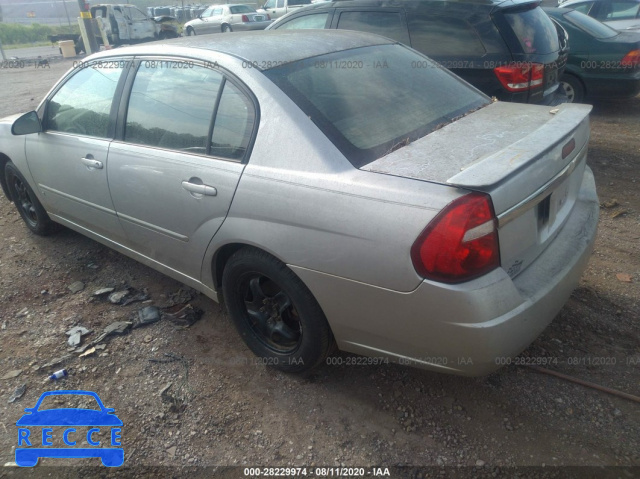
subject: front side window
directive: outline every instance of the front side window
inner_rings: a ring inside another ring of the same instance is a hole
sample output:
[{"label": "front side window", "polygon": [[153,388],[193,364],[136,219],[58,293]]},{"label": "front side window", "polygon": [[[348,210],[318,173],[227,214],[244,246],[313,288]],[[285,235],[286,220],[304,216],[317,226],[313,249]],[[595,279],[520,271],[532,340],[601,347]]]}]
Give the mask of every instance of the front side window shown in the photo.
[{"label": "front side window", "polygon": [[82,68],[69,79],[54,95],[49,101],[46,108],[44,123],[47,130],[84,135],[101,138],[107,138],[111,108],[117,85],[124,67],[124,60],[121,68],[117,62],[111,62],[107,65],[97,64]]},{"label": "front side window", "polygon": [[265,75],[275,83],[323,132],[354,166],[360,167],[428,134],[458,117],[490,103],[489,99],[431,60],[404,46],[395,43],[354,49],[327,54],[295,62],[264,71]]},{"label": "front side window", "polygon": [[284,0],[277,0],[277,8],[284,8]]},{"label": "front side window", "polygon": [[276,2],[276,0],[268,0],[264,5],[264,9],[275,8]]},{"label": "front side window", "polygon": [[207,18],[211,16],[212,16],[214,9],[213,7],[209,7],[199,16],[202,18]]},{"label": "front side window", "polygon": [[221,16],[223,13],[223,9],[221,8],[217,8],[212,11],[212,17],[215,16]]},{"label": "front side window", "polygon": [[340,15],[337,29],[353,30],[372,33],[384,36],[403,43],[409,45],[410,43],[406,27],[404,26],[400,12],[372,11],[354,11],[350,12],[342,12]]},{"label": "front side window", "polygon": [[301,17],[295,18],[281,25],[276,29],[324,29],[327,21],[328,13],[318,14],[306,15]]},{"label": "front side window", "polygon": [[132,20],[137,21],[143,21],[148,19],[146,15],[135,7],[131,7],[129,11],[130,16]]},{"label": "front side window", "polygon": [[214,108],[223,76],[216,71],[184,62],[150,60],[142,61],[136,75],[129,100],[124,139],[128,142],[162,148],[205,154]]}]

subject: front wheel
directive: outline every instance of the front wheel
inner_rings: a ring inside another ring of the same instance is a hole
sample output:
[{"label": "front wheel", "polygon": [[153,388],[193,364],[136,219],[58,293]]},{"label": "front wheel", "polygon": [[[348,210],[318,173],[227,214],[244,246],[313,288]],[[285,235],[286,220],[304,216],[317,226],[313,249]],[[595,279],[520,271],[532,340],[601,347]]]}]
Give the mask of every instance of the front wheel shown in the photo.
[{"label": "front wheel", "polygon": [[222,285],[224,298],[229,314],[241,336],[247,345],[265,364],[286,372],[304,372],[314,367],[325,359],[334,341],[327,321],[319,305],[304,283],[284,264],[275,258],[264,252],[253,248],[243,248],[235,253],[228,261],[223,272]]},{"label": "front wheel", "polygon": [[583,101],[585,93],[584,87],[579,79],[572,75],[566,74],[562,76],[560,82],[561,86],[564,90],[567,97],[569,103],[580,103]]},{"label": "front wheel", "polygon": [[194,36],[196,35],[195,31],[192,27],[188,27],[186,31],[187,36]]},{"label": "front wheel", "polygon": [[45,236],[53,232],[56,224],[51,221],[44,208],[27,182],[12,162],[8,162],[5,167],[5,177],[10,195],[18,211],[28,228],[34,233],[40,235]]}]

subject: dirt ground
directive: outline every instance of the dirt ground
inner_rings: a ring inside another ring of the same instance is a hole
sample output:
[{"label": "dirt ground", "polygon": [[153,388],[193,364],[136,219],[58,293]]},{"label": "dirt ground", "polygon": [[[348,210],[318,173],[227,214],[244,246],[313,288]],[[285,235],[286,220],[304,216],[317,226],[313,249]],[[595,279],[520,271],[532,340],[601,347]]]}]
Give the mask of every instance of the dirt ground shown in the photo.
[{"label": "dirt ground", "polygon": [[[108,474],[168,476],[244,476],[244,468],[217,469],[226,466],[259,467],[308,466],[312,475],[323,475],[315,467],[364,467],[369,474],[372,466],[389,467],[392,477],[443,477],[456,474],[474,477],[640,477],[640,404],[512,364],[482,379],[454,377],[391,364],[374,366],[323,366],[306,377],[283,374],[257,363],[218,304],[198,294],[190,303],[206,312],[200,321],[188,328],[166,320],[106,340],[107,347],[81,359],[76,352],[55,366],[46,364],[69,353],[65,331],[79,324],[93,331],[83,341],[90,342],[111,322],[131,319],[142,306],[169,304],[183,285],[67,229],[47,239],[29,233],[13,206],[2,196],[0,205],[0,376],[21,369],[19,376],[0,380],[0,465],[13,461],[17,440],[16,421],[46,389],[83,389],[97,392],[107,407],[113,407],[124,423],[122,438],[126,467]],[[553,323],[521,357],[549,357],[549,369],[640,397],[640,96],[631,100],[596,104],[593,111],[589,163],[594,170],[602,206],[596,249],[579,286]],[[0,69],[0,117],[33,108],[73,60],[58,60],[46,68]],[[55,467],[61,460],[45,459],[30,473],[10,467],[0,468],[0,477],[83,475],[107,475],[97,459],[64,460],[77,469]],[[119,306],[91,296],[97,288],[126,286],[149,292],[150,302]],[[52,384],[46,377],[65,366],[70,376]],[[26,383],[26,393],[14,403],[7,403],[16,388]],[[85,289],[73,294],[67,287],[80,280]]]}]

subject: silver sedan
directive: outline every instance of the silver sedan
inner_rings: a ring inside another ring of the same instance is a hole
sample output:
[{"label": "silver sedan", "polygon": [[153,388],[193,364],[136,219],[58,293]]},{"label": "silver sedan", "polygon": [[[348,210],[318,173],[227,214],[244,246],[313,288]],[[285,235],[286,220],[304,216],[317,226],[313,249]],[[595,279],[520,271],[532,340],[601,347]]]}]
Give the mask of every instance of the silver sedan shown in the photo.
[{"label": "silver sedan", "polygon": [[324,362],[334,347],[366,356],[362,363],[398,362],[448,373],[475,375],[491,372],[527,347],[558,313],[580,279],[593,247],[599,210],[593,175],[586,163],[590,106],[569,104],[554,108],[493,101],[423,55],[383,37],[350,31],[288,31],[233,33],[216,40],[183,38],[160,45],[143,45],[94,54],[58,82],[35,111],[0,119],[0,182],[32,233],[45,235],[64,225],[162,272],[224,303],[245,344],[267,364],[288,371],[303,371]]},{"label": "silver sedan", "polygon": [[211,33],[254,30],[263,30],[273,22],[267,13],[259,13],[253,8],[247,5],[239,4],[231,5],[213,5],[207,8],[198,18],[191,20],[184,25],[183,30],[185,35],[190,36]]}]

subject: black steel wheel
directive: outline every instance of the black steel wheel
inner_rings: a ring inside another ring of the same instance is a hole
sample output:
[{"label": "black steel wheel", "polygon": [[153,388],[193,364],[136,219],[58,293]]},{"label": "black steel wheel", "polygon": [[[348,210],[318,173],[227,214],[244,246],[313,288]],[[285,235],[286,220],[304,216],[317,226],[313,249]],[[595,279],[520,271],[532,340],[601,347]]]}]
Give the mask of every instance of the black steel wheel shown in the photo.
[{"label": "black steel wheel", "polygon": [[227,24],[223,24],[222,27],[222,32],[225,33],[232,32],[232,30],[231,26]]},{"label": "black steel wheel", "polygon": [[27,182],[17,169],[13,163],[8,162],[5,167],[5,176],[10,195],[18,211],[28,228],[34,233],[40,235],[47,235],[53,232],[56,224],[52,222],[33,191]]},{"label": "black steel wheel", "polygon": [[242,338],[248,346],[265,364],[287,372],[301,372],[311,369],[325,359],[333,343],[333,337],[323,312],[311,293],[297,276],[284,264],[265,252],[252,248],[243,248],[235,253],[228,261],[223,272],[222,284],[224,299],[229,313]]},{"label": "black steel wheel", "polygon": [[192,27],[188,27],[186,30],[187,37],[188,36],[194,36],[196,35],[195,31]]}]

